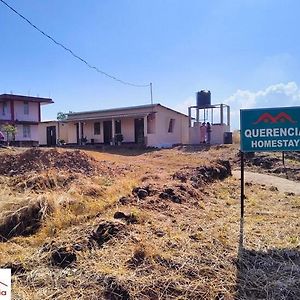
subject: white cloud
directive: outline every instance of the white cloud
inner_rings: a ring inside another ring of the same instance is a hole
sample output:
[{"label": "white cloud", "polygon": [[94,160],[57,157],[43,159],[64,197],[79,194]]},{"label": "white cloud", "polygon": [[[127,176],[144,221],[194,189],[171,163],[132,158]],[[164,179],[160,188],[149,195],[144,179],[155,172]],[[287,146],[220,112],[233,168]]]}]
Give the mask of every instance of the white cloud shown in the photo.
[{"label": "white cloud", "polygon": [[231,106],[232,126],[234,128],[239,128],[239,110],[242,108],[251,108],[258,107],[256,108],[267,107],[274,107],[287,106],[300,105],[300,87],[294,82],[289,82],[287,83],[280,83],[268,86],[268,87],[262,90],[257,91],[243,90],[238,90],[231,96],[223,101]]}]

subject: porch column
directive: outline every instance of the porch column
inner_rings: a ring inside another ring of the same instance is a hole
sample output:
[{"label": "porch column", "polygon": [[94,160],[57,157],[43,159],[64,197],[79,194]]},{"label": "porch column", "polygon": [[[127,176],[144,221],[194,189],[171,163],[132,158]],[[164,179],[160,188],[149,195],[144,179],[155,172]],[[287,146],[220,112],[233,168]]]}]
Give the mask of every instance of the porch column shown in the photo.
[{"label": "porch column", "polygon": [[144,118],[144,143],[147,147],[148,142],[147,138],[148,130],[148,128],[147,124],[148,126],[147,117],[146,115]]},{"label": "porch column", "polygon": [[116,119],[112,118],[112,139],[114,143],[115,141],[114,142],[115,137],[115,120]]},{"label": "porch column", "polygon": [[78,125],[78,130],[79,144],[80,146],[82,143],[82,124],[79,120]]}]

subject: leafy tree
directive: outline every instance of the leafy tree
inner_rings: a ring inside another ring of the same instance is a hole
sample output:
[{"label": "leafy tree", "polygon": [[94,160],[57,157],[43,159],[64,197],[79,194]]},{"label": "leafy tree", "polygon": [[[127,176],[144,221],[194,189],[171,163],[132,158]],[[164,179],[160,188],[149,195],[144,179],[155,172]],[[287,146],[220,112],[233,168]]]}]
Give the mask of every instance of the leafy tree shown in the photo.
[{"label": "leafy tree", "polygon": [[13,125],[9,124],[5,124],[7,125],[2,126],[2,130],[6,133],[7,139],[7,144],[9,145],[11,141],[15,139],[15,136],[17,132],[17,127]]},{"label": "leafy tree", "polygon": [[67,115],[66,114],[62,112],[58,112],[57,115],[57,119],[58,121],[62,121],[66,119],[67,117]]}]

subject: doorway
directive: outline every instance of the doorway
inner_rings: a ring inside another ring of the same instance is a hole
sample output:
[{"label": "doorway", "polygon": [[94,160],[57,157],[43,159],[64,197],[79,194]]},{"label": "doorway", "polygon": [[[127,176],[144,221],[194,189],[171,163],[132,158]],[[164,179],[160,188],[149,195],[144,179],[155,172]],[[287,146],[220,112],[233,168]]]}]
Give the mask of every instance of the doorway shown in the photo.
[{"label": "doorway", "polygon": [[143,144],[144,142],[144,119],[136,119],[134,120],[135,134],[135,143],[138,144]]},{"label": "doorway", "polygon": [[104,144],[110,144],[110,143],[112,139],[112,121],[103,121],[103,130]]},{"label": "doorway", "polygon": [[47,140],[47,145],[48,147],[55,146],[56,144],[56,126],[47,126],[46,130]]}]

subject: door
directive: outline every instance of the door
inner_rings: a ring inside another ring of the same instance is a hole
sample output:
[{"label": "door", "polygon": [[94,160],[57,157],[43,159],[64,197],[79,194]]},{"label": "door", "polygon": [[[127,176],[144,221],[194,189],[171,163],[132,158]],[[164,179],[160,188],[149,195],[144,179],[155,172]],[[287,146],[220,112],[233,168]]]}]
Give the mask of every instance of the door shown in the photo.
[{"label": "door", "polygon": [[134,120],[135,132],[135,143],[139,144],[143,144],[144,142],[144,119],[136,119]]},{"label": "door", "polygon": [[104,121],[103,124],[103,132],[104,142],[105,144],[109,144],[111,142],[112,138],[112,121]]},{"label": "door", "polygon": [[56,126],[47,126],[46,130],[47,132],[47,145],[48,147],[55,146],[56,144]]}]

